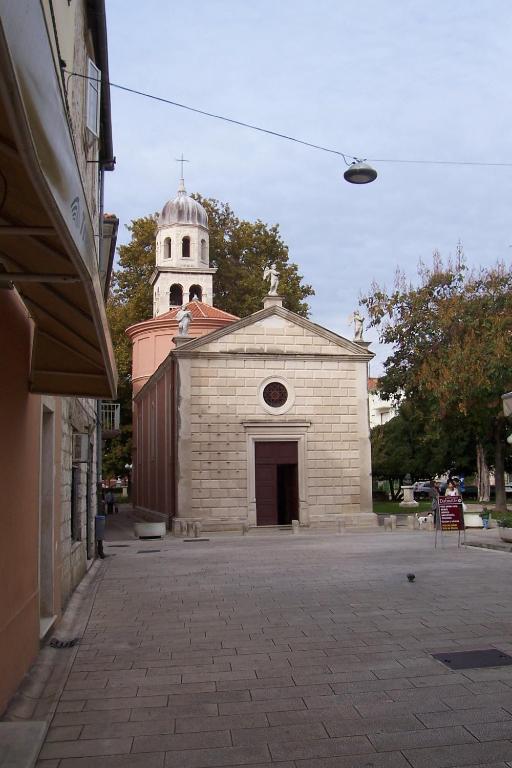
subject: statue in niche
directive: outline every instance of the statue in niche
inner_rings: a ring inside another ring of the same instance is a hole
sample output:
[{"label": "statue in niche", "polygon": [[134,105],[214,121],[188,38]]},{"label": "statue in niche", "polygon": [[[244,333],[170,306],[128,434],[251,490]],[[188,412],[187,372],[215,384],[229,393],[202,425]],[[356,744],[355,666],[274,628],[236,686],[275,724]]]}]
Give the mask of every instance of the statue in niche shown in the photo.
[{"label": "statue in niche", "polygon": [[360,313],[359,310],[355,310],[351,316],[348,321],[354,324],[354,341],[362,341],[363,339],[364,319]]},{"label": "statue in niche", "polygon": [[185,303],[181,308],[176,314],[176,318],[178,322],[179,336],[187,336],[190,323],[192,319],[192,315],[191,311],[186,308],[187,306]]},{"label": "statue in niche", "polygon": [[279,275],[274,262],[270,267],[266,267],[264,271],[264,280],[267,280],[270,276],[270,284],[269,295],[277,295],[277,291],[279,283]]}]

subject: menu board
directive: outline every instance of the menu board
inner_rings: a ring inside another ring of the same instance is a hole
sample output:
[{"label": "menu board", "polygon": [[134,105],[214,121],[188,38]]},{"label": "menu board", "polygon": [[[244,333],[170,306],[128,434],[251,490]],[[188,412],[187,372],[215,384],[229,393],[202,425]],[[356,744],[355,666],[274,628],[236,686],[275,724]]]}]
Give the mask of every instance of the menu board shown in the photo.
[{"label": "menu board", "polygon": [[464,521],[462,503],[462,496],[446,496],[438,498],[438,503],[440,519],[440,526],[442,531],[457,531],[464,530]]}]

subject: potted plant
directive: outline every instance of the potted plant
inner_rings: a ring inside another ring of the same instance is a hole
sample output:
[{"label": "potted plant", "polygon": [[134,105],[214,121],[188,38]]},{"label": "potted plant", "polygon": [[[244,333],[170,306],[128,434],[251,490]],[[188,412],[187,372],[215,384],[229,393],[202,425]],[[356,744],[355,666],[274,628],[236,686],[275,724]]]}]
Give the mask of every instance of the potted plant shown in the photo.
[{"label": "potted plant", "polygon": [[506,542],[512,543],[512,516],[508,516],[498,521],[499,534],[501,539]]}]

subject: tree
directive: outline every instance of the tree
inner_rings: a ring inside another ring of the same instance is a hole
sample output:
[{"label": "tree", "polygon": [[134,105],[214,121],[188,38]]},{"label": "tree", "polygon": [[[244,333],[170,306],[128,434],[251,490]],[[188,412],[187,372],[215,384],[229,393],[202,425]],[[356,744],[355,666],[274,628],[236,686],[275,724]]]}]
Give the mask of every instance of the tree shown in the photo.
[{"label": "tree", "polygon": [[[296,265],[289,261],[288,249],[280,236],[278,224],[269,226],[259,220],[252,222],[238,219],[228,204],[194,195],[207,210],[209,222],[210,250],[210,265],[218,268],[214,280],[214,306],[240,317],[246,316],[262,308],[262,300],[269,286],[263,279],[264,267],[275,263],[280,275],[279,291],[285,307],[303,316],[308,316],[307,297],[314,294],[312,287],[304,283]],[[107,310],[119,376],[118,398],[121,403],[121,423],[127,427],[131,426],[131,343],[125,332],[128,326],[152,317],[152,290],[150,278],[155,266],[155,242],[157,227],[157,214],[134,219],[127,227],[131,234],[131,242],[118,248],[118,268],[113,273],[111,293],[107,306]],[[106,445],[104,465],[115,474],[124,474],[124,465],[130,461],[131,441],[131,428],[125,428],[119,437],[113,439]]]},{"label": "tree", "polygon": [[393,290],[389,292],[375,284],[361,302],[366,308],[372,326],[380,327],[380,341],[392,345],[394,350],[384,363],[385,373],[380,382],[384,395],[430,404],[430,417],[443,424],[460,415],[464,420],[464,428],[487,454],[496,475],[496,509],[506,509],[504,474],[506,453],[505,422],[501,406],[501,394],[511,388],[512,352],[512,270],[501,264],[486,270],[468,271],[460,245],[455,258],[446,262],[435,252],[432,267],[420,264],[418,287],[407,284],[403,275],[397,274]]},{"label": "tree", "polygon": [[410,475],[412,481],[430,478],[456,469],[465,474],[473,471],[475,459],[475,447],[470,435],[464,428],[459,417],[448,417],[443,421],[432,419],[431,415],[432,409],[426,402],[403,400],[395,417],[385,424],[374,427],[371,432],[372,456],[372,473],[375,478],[388,481],[392,500],[397,497],[405,476]]}]

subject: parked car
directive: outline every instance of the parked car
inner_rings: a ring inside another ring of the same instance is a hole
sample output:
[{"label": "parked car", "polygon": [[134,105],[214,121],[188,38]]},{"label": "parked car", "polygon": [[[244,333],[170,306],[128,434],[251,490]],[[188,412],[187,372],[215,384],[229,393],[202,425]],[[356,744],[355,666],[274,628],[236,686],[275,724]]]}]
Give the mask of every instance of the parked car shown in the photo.
[{"label": "parked car", "polygon": [[421,480],[413,484],[413,489],[414,497],[418,499],[426,499],[431,498],[431,480]]}]

